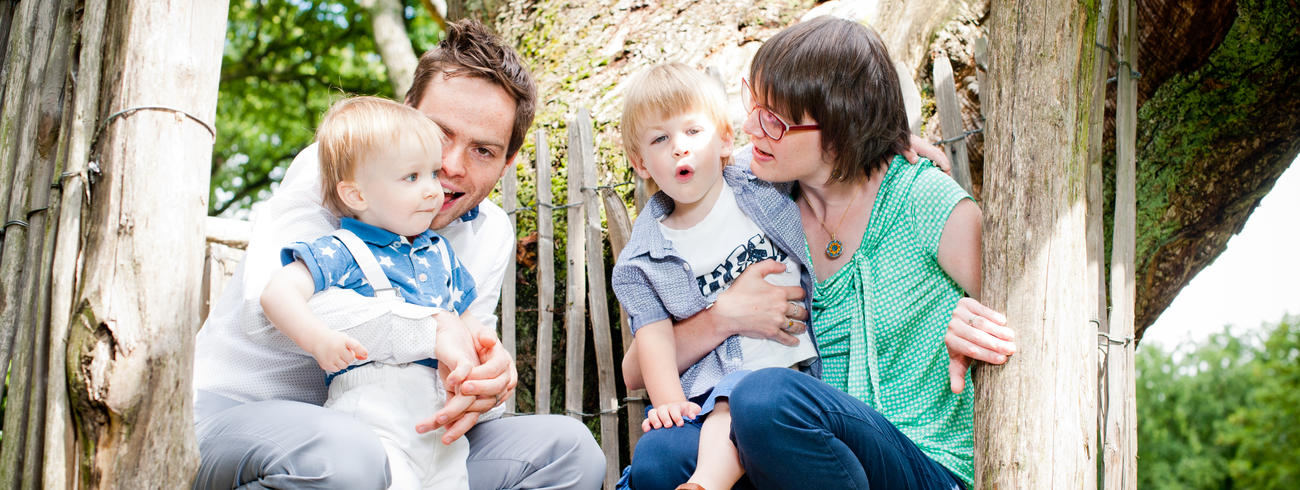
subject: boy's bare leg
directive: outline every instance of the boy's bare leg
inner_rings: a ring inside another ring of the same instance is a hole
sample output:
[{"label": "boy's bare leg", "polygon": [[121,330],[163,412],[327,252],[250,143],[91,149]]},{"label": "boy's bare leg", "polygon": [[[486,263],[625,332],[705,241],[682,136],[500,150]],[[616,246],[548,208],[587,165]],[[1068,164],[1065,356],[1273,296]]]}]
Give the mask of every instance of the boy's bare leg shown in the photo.
[{"label": "boy's bare leg", "polygon": [[707,490],[721,490],[730,489],[744,474],[736,448],[729,438],[731,421],[728,403],[724,400],[716,400],[714,410],[709,413],[702,426],[700,436],[696,470],[687,482],[698,484]]}]

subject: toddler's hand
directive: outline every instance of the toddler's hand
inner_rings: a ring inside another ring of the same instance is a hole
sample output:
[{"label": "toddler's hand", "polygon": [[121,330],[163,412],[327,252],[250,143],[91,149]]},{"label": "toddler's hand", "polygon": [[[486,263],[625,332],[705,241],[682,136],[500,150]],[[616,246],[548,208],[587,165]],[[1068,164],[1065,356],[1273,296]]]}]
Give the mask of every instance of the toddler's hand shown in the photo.
[{"label": "toddler's hand", "polygon": [[369,354],[358,341],[343,333],[335,331],[331,331],[315,341],[310,351],[311,355],[315,358],[321,368],[330,373],[339,371],[350,365],[354,360],[366,360]]},{"label": "toddler's hand", "polygon": [[695,418],[701,410],[700,406],[687,400],[665,403],[657,405],[647,414],[647,418],[642,424],[643,432],[674,425],[683,426],[685,418]]},{"label": "toddler's hand", "polygon": [[437,344],[435,348],[435,354],[438,361],[444,384],[449,393],[459,393],[459,385],[468,377],[470,370],[478,365],[478,358],[475,343],[465,325],[460,318],[453,314],[441,312],[434,316],[438,323],[437,328]]}]

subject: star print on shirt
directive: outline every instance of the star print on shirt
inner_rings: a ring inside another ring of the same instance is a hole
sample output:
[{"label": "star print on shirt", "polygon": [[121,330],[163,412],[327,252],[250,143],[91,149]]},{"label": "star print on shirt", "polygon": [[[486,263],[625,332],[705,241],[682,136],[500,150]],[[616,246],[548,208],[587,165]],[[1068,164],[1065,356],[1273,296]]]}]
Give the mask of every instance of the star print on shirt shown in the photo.
[{"label": "star print on shirt", "polygon": [[394,266],[394,264],[390,259],[388,256],[384,256],[379,259],[379,261],[380,265],[386,267],[391,267],[390,268]]},{"label": "star print on shirt", "polygon": [[417,257],[416,260],[419,264],[427,268],[429,267],[429,263],[428,262],[424,257]]},{"label": "star print on shirt", "polygon": [[463,293],[461,290],[452,285],[450,289],[451,298],[449,302],[453,305],[457,305],[460,303]]},{"label": "star print on shirt", "polygon": [[326,246],[320,250],[321,254],[325,256],[330,258],[334,258],[335,254],[335,250],[331,247]]},{"label": "star print on shirt", "polygon": [[346,280],[350,277],[351,271],[347,271],[338,279],[337,284],[340,287],[346,287]]}]

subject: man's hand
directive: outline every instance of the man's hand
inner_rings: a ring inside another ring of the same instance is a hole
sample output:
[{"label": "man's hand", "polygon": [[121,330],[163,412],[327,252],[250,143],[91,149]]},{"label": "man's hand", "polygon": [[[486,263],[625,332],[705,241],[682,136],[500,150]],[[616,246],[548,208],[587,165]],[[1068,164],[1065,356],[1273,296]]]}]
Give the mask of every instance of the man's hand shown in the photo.
[{"label": "man's hand", "polygon": [[793,336],[803,332],[806,328],[805,322],[808,318],[808,310],[790,302],[797,302],[804,297],[803,288],[796,286],[774,286],[764,279],[769,274],[785,271],[785,265],[774,260],[766,260],[749,266],[724,292],[720,293],[710,313],[716,327],[726,329],[730,334],[738,334],[753,338],[763,338],[777,341],[788,346],[796,346],[799,341]]},{"label": "man's hand", "polygon": [[420,422],[417,426],[417,432],[422,433],[442,427],[448,428],[443,437],[443,442],[448,444],[461,436],[474,426],[481,414],[504,402],[512,394],[517,382],[517,373],[513,359],[500,344],[493,332],[481,332],[473,338],[477,340],[476,353],[479,359],[479,365],[470,370],[465,381],[459,384],[456,402],[450,397],[445,406],[432,416]]},{"label": "man's hand", "polygon": [[686,419],[694,419],[699,413],[702,407],[687,400],[680,401],[670,402],[656,405],[650,410],[642,424],[643,433],[651,430],[671,426],[683,426]]},{"label": "man's hand", "polygon": [[976,360],[994,364],[1004,364],[1016,350],[1014,331],[1006,326],[1006,316],[983,305],[972,298],[962,298],[952,312],[944,340],[949,354],[950,390],[955,393],[961,393],[965,387],[965,375],[971,364]]},{"label": "man's hand", "polygon": [[337,331],[330,330],[325,332],[311,344],[310,352],[324,371],[331,373],[339,371],[347,367],[356,360],[364,360],[368,357],[368,353],[358,341],[347,335]]}]

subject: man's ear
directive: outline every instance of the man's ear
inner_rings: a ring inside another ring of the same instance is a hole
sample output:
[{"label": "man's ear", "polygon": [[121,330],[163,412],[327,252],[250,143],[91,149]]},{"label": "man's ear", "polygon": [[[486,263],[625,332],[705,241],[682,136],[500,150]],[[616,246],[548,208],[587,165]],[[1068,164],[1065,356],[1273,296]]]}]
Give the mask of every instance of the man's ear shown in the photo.
[{"label": "man's ear", "polygon": [[354,212],[364,211],[368,206],[365,197],[357,185],[355,181],[341,181],[336,184],[336,192],[338,196],[345,205]]},{"label": "man's ear", "polygon": [[639,156],[631,152],[627,152],[626,156],[633,169],[637,176],[644,180],[652,180],[647,170],[645,169],[643,160],[639,158]]},{"label": "man's ear", "polygon": [[516,163],[516,159],[520,153],[517,150],[516,153],[508,158],[500,173],[497,180],[500,181],[506,174]]}]

